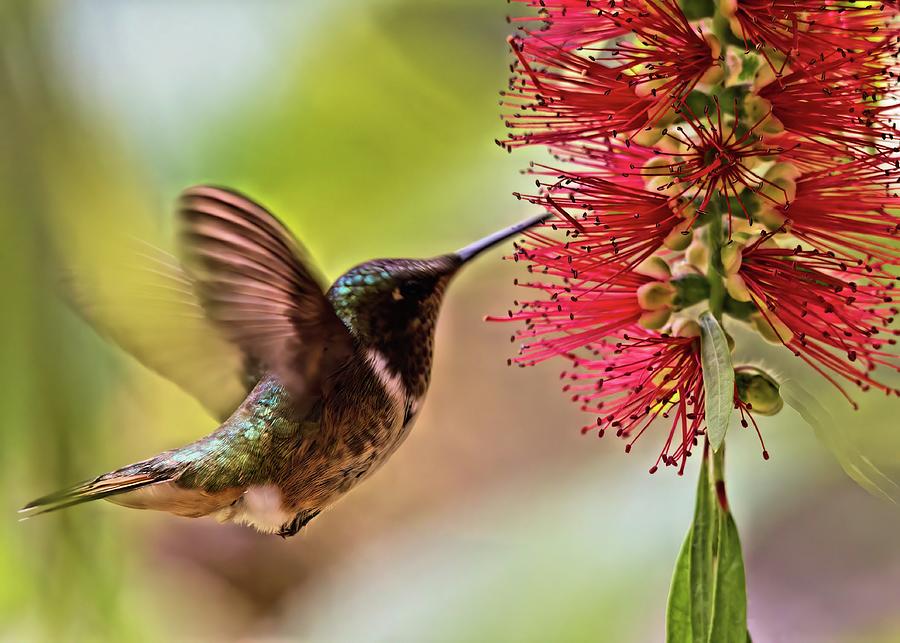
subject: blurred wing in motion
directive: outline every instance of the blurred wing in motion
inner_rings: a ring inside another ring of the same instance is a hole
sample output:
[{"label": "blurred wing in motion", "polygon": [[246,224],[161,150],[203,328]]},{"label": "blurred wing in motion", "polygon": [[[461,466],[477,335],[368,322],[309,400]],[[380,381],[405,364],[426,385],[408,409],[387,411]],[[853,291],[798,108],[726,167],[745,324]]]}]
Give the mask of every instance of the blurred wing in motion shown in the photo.
[{"label": "blurred wing in motion", "polygon": [[[900,503],[900,485],[857,447],[846,433],[845,427],[853,420],[838,421],[833,413],[827,410],[824,405],[808,392],[794,378],[784,382],[780,389],[784,401],[798,412],[801,416],[814,430],[818,438],[832,453],[849,476],[871,494],[895,504]],[[855,428],[859,428],[857,420]]]},{"label": "blurred wing in motion", "polygon": [[260,205],[237,193],[219,188],[199,186],[184,191],[179,204],[180,241],[184,263],[208,316],[247,356],[264,364],[277,373],[300,408],[317,398],[328,375],[352,354],[353,338],[334,311],[300,244],[276,218]]},{"label": "blurred wing in motion", "polygon": [[223,420],[234,411],[258,379],[258,374],[239,349],[225,339],[207,317],[194,291],[191,281],[175,257],[151,244],[129,239],[117,245],[114,256],[104,258],[108,264],[93,272],[71,273],[63,281],[64,295],[79,314],[101,335],[119,346],[147,367],[175,383],[197,399],[216,419]]}]

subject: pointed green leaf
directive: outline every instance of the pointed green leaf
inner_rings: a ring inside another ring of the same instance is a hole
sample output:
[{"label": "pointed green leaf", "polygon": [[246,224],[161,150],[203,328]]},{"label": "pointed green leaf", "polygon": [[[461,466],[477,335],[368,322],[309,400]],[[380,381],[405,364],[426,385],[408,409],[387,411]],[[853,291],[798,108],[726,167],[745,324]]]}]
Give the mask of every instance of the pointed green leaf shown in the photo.
[{"label": "pointed green leaf", "polygon": [[712,622],[708,640],[712,642],[723,641],[738,641],[748,639],[747,622],[745,574],[740,541],[735,523],[730,513],[721,511],[719,522],[717,556],[714,590]]},{"label": "pointed green leaf", "polygon": [[666,643],[689,643],[693,642],[691,618],[691,576],[690,571],[692,531],[690,528],[679,554],[671,584],[667,608],[666,623]]},{"label": "pointed green leaf", "polygon": [[692,534],[690,549],[691,619],[693,641],[707,641],[711,619],[714,576],[714,546],[716,542],[718,525],[717,505],[711,486],[709,475],[708,459],[704,456],[700,469],[694,518],[691,530]]},{"label": "pointed green leaf", "polygon": [[745,576],[740,541],[734,521],[724,502],[720,502],[715,486],[723,467],[724,450],[713,455],[707,444],[699,473],[694,519],[677,560],[671,586],[667,610],[666,631],[666,643],[715,643],[719,641],[751,641],[746,624],[746,597]]},{"label": "pointed green leaf", "polygon": [[705,410],[708,438],[713,450],[717,451],[723,443],[734,405],[734,373],[729,346],[724,332],[715,317],[708,311],[700,316],[701,336],[701,358],[705,398]]}]

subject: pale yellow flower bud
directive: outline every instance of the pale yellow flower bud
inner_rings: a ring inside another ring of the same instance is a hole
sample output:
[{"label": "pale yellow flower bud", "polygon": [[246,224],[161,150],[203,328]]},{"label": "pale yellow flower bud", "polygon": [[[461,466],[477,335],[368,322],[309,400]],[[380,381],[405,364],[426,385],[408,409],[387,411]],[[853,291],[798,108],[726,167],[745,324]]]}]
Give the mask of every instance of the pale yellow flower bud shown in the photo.
[{"label": "pale yellow flower bud", "polygon": [[743,245],[736,242],[732,242],[724,247],[721,252],[721,258],[725,275],[733,275],[737,273],[741,265]]},{"label": "pale yellow flower bud", "polygon": [[735,382],[739,398],[744,402],[750,405],[753,413],[758,415],[769,416],[775,415],[785,406],[779,391],[779,386],[775,379],[765,372],[755,367],[739,367],[735,373]]},{"label": "pale yellow flower bud", "polygon": [[750,322],[754,329],[767,341],[774,344],[789,343],[793,337],[792,331],[788,328],[771,312],[767,312],[765,317],[761,312],[750,316]]},{"label": "pale yellow flower bud", "polygon": [[767,50],[768,63],[761,66],[754,79],[752,90],[757,92],[768,85],[775,81],[778,77],[773,68],[780,70],[780,74],[782,77],[790,74],[792,71],[790,67],[784,64],[785,60],[784,55],[777,51],[771,49]]},{"label": "pale yellow flower bud", "polygon": [[697,208],[696,203],[692,200],[682,199],[670,199],[669,204],[670,208],[674,212],[678,213],[680,217],[690,220],[696,219],[697,215]]},{"label": "pale yellow flower bud", "polygon": [[668,157],[657,156],[650,159],[645,164],[643,168],[643,177],[646,188],[649,191],[662,193],[668,190],[677,189],[677,185],[673,185],[674,179],[671,174],[671,162]]},{"label": "pale yellow flower bud", "polygon": [[638,302],[642,309],[652,311],[671,306],[677,293],[676,288],[671,284],[667,282],[655,281],[643,285],[637,289],[637,296]]},{"label": "pale yellow flower bud", "polygon": [[671,330],[673,335],[680,337],[700,337],[701,333],[701,328],[697,322],[689,318],[679,317],[673,322]]},{"label": "pale yellow flower bud", "polygon": [[725,78],[726,72],[724,66],[719,60],[722,54],[722,45],[718,38],[714,35],[708,33],[703,36],[710,47],[712,64],[700,78],[698,82],[698,87],[711,87],[719,83]]},{"label": "pale yellow flower bud", "polygon": [[729,26],[732,32],[736,38],[740,39],[744,39],[744,31],[741,25],[736,16],[729,16],[728,19]]},{"label": "pale yellow flower bud", "polygon": [[763,184],[758,193],[760,201],[781,204],[790,204],[796,197],[796,181],[786,178],[776,178],[773,180],[766,177],[767,182]]},{"label": "pale yellow flower bud", "polygon": [[661,127],[653,127],[642,129],[633,136],[631,140],[635,143],[644,147],[652,147],[658,143],[663,136]]},{"label": "pale yellow flower bud", "polygon": [[752,296],[743,278],[738,274],[730,274],[725,279],[725,286],[728,293],[732,298],[738,301],[747,302],[752,300]]},{"label": "pale yellow flower bud", "polygon": [[659,256],[653,256],[644,260],[634,268],[634,272],[645,276],[663,281],[667,281],[671,276],[671,271],[667,262]]},{"label": "pale yellow flower bud", "polygon": [[693,234],[690,221],[685,221],[676,226],[668,236],[664,239],[663,244],[666,248],[679,252],[685,250],[692,242],[693,238]]},{"label": "pale yellow flower bud", "polygon": [[736,15],[738,4],[737,0],[721,0],[718,4],[718,9],[725,17],[730,18]]},{"label": "pale yellow flower bud", "polygon": [[796,181],[800,177],[801,173],[798,167],[792,163],[784,162],[779,162],[772,165],[767,171],[765,177],[770,180],[785,179],[792,181]]},{"label": "pale yellow flower bud", "polygon": [[709,250],[707,246],[699,236],[694,238],[684,254],[687,261],[701,272],[705,274],[708,266],[710,257]]},{"label": "pale yellow flower bud", "polygon": [[771,202],[765,201],[760,201],[758,210],[754,214],[755,219],[770,231],[778,230],[787,220],[784,214],[779,210]]},{"label": "pale yellow flower bud", "polygon": [[657,330],[663,327],[670,319],[672,312],[670,308],[659,308],[661,309],[646,312],[641,315],[637,323],[644,328],[650,330]]},{"label": "pale yellow flower bud", "polygon": [[756,125],[755,132],[762,136],[774,136],[783,133],[785,129],[784,126],[778,118],[771,113],[772,103],[764,98],[755,94],[747,94],[744,99],[743,104],[746,116],[746,122],[747,126],[752,126]]}]

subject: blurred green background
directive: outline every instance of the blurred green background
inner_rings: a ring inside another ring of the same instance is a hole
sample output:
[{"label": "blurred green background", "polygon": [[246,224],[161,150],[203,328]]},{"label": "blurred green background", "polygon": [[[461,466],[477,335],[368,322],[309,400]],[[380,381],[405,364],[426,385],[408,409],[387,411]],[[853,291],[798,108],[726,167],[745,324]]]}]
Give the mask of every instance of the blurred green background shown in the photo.
[{"label": "blurred green background", "polygon": [[[115,271],[104,259],[118,234],[165,239],[173,199],[185,185],[211,181],[241,189],[270,206],[303,239],[329,278],[370,257],[429,255],[452,249],[530,212],[508,195],[529,182],[518,173],[532,153],[507,156],[492,141],[503,134],[496,93],[507,81],[506,3],[501,0],[319,0],[277,1],[2,0],[0,11],[0,252],[3,304],[0,320],[0,640],[221,641],[662,641],[665,598],[672,566],[691,515],[695,473],[647,475],[661,436],[650,431],[627,458],[618,442],[579,436],[582,419],[558,390],[557,363],[529,370],[507,369],[509,327],[482,323],[483,314],[503,312],[517,293],[510,282],[518,272],[495,252],[462,275],[450,291],[439,329],[432,392],[415,432],[385,469],[291,540],[261,536],[247,529],[94,503],[19,524],[14,510],[37,495],[189,441],[214,427],[194,401],[100,339],[51,294],[60,274],[71,268]],[[733,431],[729,438],[729,490],[746,548],[751,630],[755,641],[900,641],[900,511],[858,489],[793,412],[761,422],[772,459],[765,463],[751,431]],[[895,401],[868,395],[862,411],[839,420],[839,427],[890,465],[900,463]]]}]

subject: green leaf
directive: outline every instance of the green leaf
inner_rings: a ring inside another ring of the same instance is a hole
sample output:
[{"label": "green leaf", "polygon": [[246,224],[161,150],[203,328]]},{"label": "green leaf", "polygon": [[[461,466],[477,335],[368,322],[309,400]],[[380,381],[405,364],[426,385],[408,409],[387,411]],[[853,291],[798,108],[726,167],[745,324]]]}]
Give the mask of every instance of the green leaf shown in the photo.
[{"label": "green leaf", "polygon": [[745,576],[740,541],[735,523],[724,501],[720,502],[716,486],[720,484],[725,451],[713,454],[707,444],[700,469],[695,510],[693,523],[682,546],[674,571],[667,608],[666,629],[666,643],[717,643],[721,641],[751,641],[746,622],[746,597]]},{"label": "green leaf", "polygon": [[691,530],[690,560],[691,608],[692,641],[707,641],[711,621],[714,577],[714,545],[716,541],[718,525],[717,504],[713,495],[709,475],[708,459],[704,457],[701,465],[698,483],[694,518]]},{"label": "green leaf", "polygon": [[679,554],[671,584],[667,608],[666,623],[666,643],[687,643],[692,642],[691,583],[690,565],[691,557],[692,531],[690,528]]},{"label": "green leaf", "polygon": [[705,396],[705,409],[708,439],[715,452],[720,448],[725,438],[734,404],[734,373],[729,346],[724,332],[715,317],[709,311],[700,315],[701,337],[701,358]]},{"label": "green leaf", "polygon": [[746,640],[749,635],[747,630],[746,595],[745,574],[740,541],[735,523],[730,513],[720,512],[719,520],[718,541],[713,603],[713,614],[709,637],[709,642]]}]

